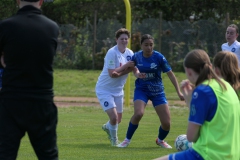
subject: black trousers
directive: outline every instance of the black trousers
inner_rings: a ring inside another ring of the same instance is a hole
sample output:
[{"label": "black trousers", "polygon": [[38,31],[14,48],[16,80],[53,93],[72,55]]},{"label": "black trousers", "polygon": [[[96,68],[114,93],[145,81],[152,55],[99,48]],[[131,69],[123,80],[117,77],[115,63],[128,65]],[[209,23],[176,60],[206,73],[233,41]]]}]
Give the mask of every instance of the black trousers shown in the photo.
[{"label": "black trousers", "polygon": [[16,159],[21,139],[27,131],[32,146],[39,160],[58,160],[58,156],[57,139],[56,130],[58,117],[57,116],[57,108],[52,101],[28,100],[20,100],[4,99],[0,99],[0,160],[14,160]]}]

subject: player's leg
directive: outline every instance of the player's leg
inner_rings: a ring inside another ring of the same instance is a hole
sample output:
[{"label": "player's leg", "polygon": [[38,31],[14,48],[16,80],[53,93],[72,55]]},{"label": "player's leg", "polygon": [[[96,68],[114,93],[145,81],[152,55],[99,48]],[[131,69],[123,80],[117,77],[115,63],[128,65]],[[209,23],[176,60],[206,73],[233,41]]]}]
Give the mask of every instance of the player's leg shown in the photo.
[{"label": "player's leg", "polygon": [[118,138],[117,134],[118,126],[118,114],[115,106],[114,108],[109,108],[111,109],[106,110],[106,114],[107,113],[109,117],[109,121],[106,123],[106,127],[109,131],[110,138],[111,144],[112,146],[116,146],[118,143]]},{"label": "player's leg", "polygon": [[161,95],[154,97],[151,99],[154,106],[156,112],[160,120],[161,125],[160,125],[159,129],[158,138],[156,140],[156,144],[164,148],[173,148],[163,140],[167,137],[167,136],[170,130],[170,113],[166,98],[165,99],[165,94],[161,94]]},{"label": "player's leg", "polygon": [[129,123],[128,129],[126,135],[126,137],[124,141],[117,146],[120,147],[127,147],[129,145],[133,135],[137,129],[138,127],[138,125],[142,117],[143,117],[145,108],[148,101],[148,99],[145,93],[144,93],[140,91],[136,91],[135,89],[134,98],[134,113]]},{"label": "player's leg", "polygon": [[[117,121],[118,125],[120,123],[122,119],[123,105],[123,95],[119,96],[114,96],[114,100],[116,105],[116,109],[118,117]],[[119,137],[117,135],[117,131],[116,133],[116,137]],[[119,142],[116,143],[118,144]],[[118,138],[116,139],[118,140]],[[118,128],[117,129],[118,131]]]},{"label": "player's leg", "polygon": [[21,139],[25,134],[25,130],[20,126],[21,122],[25,120],[21,117],[25,117],[26,116],[22,105],[17,102],[10,100],[0,100],[0,159],[10,159],[12,160],[16,159]]},{"label": "player's leg", "polygon": [[154,159],[152,160],[169,160],[169,155],[168,155]]},{"label": "player's leg", "polygon": [[58,156],[57,139],[56,130],[58,118],[57,115],[57,108],[53,102],[45,102],[37,101],[32,104],[31,108],[35,108],[31,110],[31,115],[32,115],[31,119],[31,123],[28,124],[27,130],[30,141],[37,156],[39,160],[58,160]]},{"label": "player's leg", "polygon": [[154,159],[155,160],[203,160],[202,156],[193,149],[191,148],[192,149],[188,149],[188,150],[175,153],[165,156]]},{"label": "player's leg", "polygon": [[123,105],[123,95],[119,96],[114,96],[114,100],[116,105],[116,109],[118,117],[118,125],[120,123],[122,119]]},{"label": "player's leg", "polygon": [[118,114],[116,109],[116,105],[114,99],[114,98],[111,94],[107,94],[97,93],[97,97],[103,110],[106,112],[109,118],[109,121],[104,124],[103,124],[102,128],[108,135],[108,137],[111,142],[112,146],[114,146],[118,144],[117,130],[118,128]]}]

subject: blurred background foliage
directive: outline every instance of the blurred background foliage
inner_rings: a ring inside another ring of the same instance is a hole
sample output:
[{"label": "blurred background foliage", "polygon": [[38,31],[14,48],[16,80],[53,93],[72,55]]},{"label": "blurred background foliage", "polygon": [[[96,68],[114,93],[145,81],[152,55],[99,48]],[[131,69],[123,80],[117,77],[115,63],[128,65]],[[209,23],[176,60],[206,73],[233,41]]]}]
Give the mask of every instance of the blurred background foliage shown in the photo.
[{"label": "blurred background foliage", "polygon": [[[151,34],[155,39],[155,49],[161,52],[167,59],[175,71],[183,71],[182,64],[183,57],[192,49],[199,48],[206,50],[210,57],[214,56],[221,48],[221,44],[225,42],[225,31],[228,25],[232,23],[240,26],[240,10],[235,6],[240,6],[240,0],[177,0],[130,0],[132,17],[131,44],[131,49],[135,52],[140,50],[140,39],[142,34]],[[121,0],[55,0],[51,2],[44,1],[42,8],[43,14],[57,22],[60,28],[60,32],[57,53],[54,63],[54,68],[79,69],[102,69],[105,54],[109,48],[115,45],[115,31],[122,27],[125,27],[126,17],[125,3]],[[17,13],[18,8],[15,0],[0,0],[0,21],[5,19]]]}]

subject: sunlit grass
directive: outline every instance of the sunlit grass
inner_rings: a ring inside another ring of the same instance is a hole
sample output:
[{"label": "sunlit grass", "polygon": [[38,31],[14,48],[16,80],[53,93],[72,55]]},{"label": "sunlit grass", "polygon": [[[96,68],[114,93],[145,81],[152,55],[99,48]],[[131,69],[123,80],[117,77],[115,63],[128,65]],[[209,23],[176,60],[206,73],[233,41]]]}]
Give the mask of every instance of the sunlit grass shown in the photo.
[{"label": "sunlit grass", "polygon": [[[102,131],[101,127],[107,120],[106,112],[105,114],[100,107],[81,107],[59,108],[59,119],[57,133],[58,131],[58,143],[60,160],[110,160],[114,159],[119,160],[127,159],[132,160],[136,159],[143,160],[151,159],[174,152],[176,152],[175,148],[171,149],[162,149],[155,144],[155,140],[158,134],[159,120],[153,108],[151,107],[147,107],[143,118],[140,123],[138,130],[136,131],[128,148],[119,148],[111,147],[108,139],[106,133]],[[171,108],[172,125],[171,130],[166,139],[167,142],[174,147],[174,141],[177,136],[181,134],[186,133],[188,109],[181,107],[179,108]],[[37,159],[26,135],[22,141],[17,160],[32,160]],[[119,133],[118,131],[119,140],[123,140],[125,137],[128,124],[133,112],[133,108],[125,108],[122,121],[119,127]]]},{"label": "sunlit grass", "polygon": [[[96,97],[95,92],[95,86],[99,75],[100,75],[101,71],[99,70],[64,70],[56,69],[54,73],[54,92],[56,96],[66,96],[87,97]],[[168,100],[174,99],[178,99],[178,98],[177,94],[173,85],[166,74],[164,73],[163,72],[162,77],[165,88],[165,92]],[[130,78],[130,95],[132,99],[134,88],[134,84],[135,78],[132,73],[129,74]],[[175,74],[179,82],[184,79],[186,79],[185,74],[183,73],[178,73],[180,72],[176,73]]]}]

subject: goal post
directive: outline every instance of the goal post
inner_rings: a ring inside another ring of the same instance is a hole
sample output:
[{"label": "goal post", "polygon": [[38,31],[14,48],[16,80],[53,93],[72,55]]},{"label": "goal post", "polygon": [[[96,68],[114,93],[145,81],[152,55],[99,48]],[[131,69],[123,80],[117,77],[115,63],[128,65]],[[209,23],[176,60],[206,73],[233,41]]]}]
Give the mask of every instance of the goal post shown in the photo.
[{"label": "goal post", "polygon": [[[124,0],[126,11],[126,29],[128,29],[131,33],[131,8],[129,0]],[[130,107],[130,75],[128,76],[124,89],[125,87],[124,91],[125,105],[126,107]],[[128,47],[130,50],[131,48],[131,39],[130,37],[128,44],[127,48]]]}]

